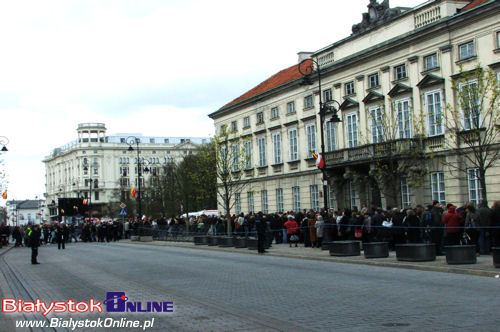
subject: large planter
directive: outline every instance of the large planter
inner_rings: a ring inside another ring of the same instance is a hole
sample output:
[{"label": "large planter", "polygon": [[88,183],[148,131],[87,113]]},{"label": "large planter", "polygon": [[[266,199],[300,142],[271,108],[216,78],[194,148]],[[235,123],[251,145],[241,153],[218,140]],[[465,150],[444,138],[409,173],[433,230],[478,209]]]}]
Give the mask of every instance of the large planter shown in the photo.
[{"label": "large planter", "polygon": [[387,242],[372,242],[368,243],[363,243],[364,254],[365,258],[387,258],[389,255],[389,247]]},{"label": "large planter", "polygon": [[324,250],[328,250],[330,249],[330,245],[334,242],[322,242],[321,249]]},{"label": "large planter", "polygon": [[246,238],[234,238],[233,240],[235,248],[245,248],[247,247],[247,243]]},{"label": "large planter", "polygon": [[216,246],[217,244],[217,237],[213,236],[209,236],[211,237],[208,237],[208,246]]},{"label": "large planter", "polygon": [[414,243],[410,244],[396,244],[396,257],[398,261],[412,261],[416,262],[421,261],[434,261],[436,258],[436,249],[434,244]]},{"label": "large planter", "polygon": [[196,245],[207,245],[208,243],[208,237],[206,236],[194,236],[193,238],[195,246]]},{"label": "large planter", "polygon": [[218,241],[218,246],[221,247],[232,247],[234,246],[233,237],[220,237]]},{"label": "large planter", "polygon": [[250,250],[257,250],[258,248],[258,240],[256,239],[250,238],[246,240],[247,244],[247,248]]},{"label": "large planter", "polygon": [[496,268],[500,268],[500,247],[492,247],[491,253],[493,258],[493,263]]},{"label": "large planter", "polygon": [[149,235],[141,235],[139,238],[140,242],[151,242],[153,241],[153,237]]},{"label": "large planter", "polygon": [[131,241],[139,241],[139,236],[137,235],[134,235],[130,236]]},{"label": "large planter", "polygon": [[475,264],[477,260],[476,257],[476,245],[455,245],[453,246],[445,246],[446,254],[446,258],[447,264]]},{"label": "large planter", "polygon": [[329,249],[331,257],[332,256],[359,256],[360,254],[360,243],[357,241],[334,241],[333,243],[332,241]]}]

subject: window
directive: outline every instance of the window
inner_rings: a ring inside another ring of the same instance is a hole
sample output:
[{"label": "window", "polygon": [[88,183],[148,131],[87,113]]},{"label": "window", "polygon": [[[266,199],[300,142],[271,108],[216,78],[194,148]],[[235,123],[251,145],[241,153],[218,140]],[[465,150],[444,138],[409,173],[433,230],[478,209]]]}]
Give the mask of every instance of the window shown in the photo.
[{"label": "window", "polygon": [[468,187],[469,197],[469,201],[475,204],[476,205],[482,201],[482,188],[480,178],[479,169],[477,168],[469,168],[468,170],[467,168]]},{"label": "window", "polygon": [[259,112],[258,114],[257,112],[257,124],[263,124],[264,122],[264,116],[263,112]]},{"label": "window", "polygon": [[[220,128],[220,134],[223,135],[226,133],[227,129],[227,125],[225,124],[223,125],[221,125]],[[183,143],[183,141],[181,138],[181,143]]]},{"label": "window", "polygon": [[231,131],[233,132],[237,132],[238,128],[237,127],[237,123],[236,121],[232,121],[231,124]]},{"label": "window", "polygon": [[333,99],[332,96],[332,91],[331,89],[327,89],[323,91],[323,96],[324,102],[328,102],[332,100]]},{"label": "window", "polygon": [[241,205],[241,194],[239,193],[235,193],[235,205],[236,213],[239,214],[242,212]]},{"label": "window", "polygon": [[93,173],[94,175],[98,175],[98,168],[93,168]]},{"label": "window", "polygon": [[440,89],[435,91],[427,92],[425,95],[425,99],[427,112],[428,124],[429,129],[428,132],[430,136],[442,135],[444,132],[443,122],[442,119],[443,115],[442,110],[441,93]]},{"label": "window", "polygon": [[394,74],[395,80],[399,80],[403,79],[407,77],[406,66],[405,64],[397,66],[394,69]]},{"label": "window", "polygon": [[307,108],[312,108],[314,107],[313,102],[313,96],[311,95],[304,97],[304,108],[309,109]]},{"label": "window", "polygon": [[299,212],[300,210],[300,187],[294,187],[292,188],[293,200],[293,209],[295,212]]},{"label": "window", "polygon": [[356,113],[353,113],[346,115],[346,127],[348,144],[346,145],[350,148],[358,146],[358,122],[357,115]]},{"label": "window", "polygon": [[463,60],[468,58],[476,56],[474,43],[473,41],[469,41],[469,42],[462,44],[459,45],[459,60]]},{"label": "window", "polygon": [[129,172],[129,167],[123,166],[124,167],[120,167],[120,175],[124,177],[128,176]]},{"label": "window", "polygon": [[464,130],[476,129],[481,127],[480,104],[478,93],[478,86],[477,81],[471,79],[471,81],[464,83],[459,84],[459,102],[463,110],[463,126]]},{"label": "window", "polygon": [[442,172],[435,172],[430,174],[431,176],[431,197],[433,201],[437,201],[441,203],[441,204],[445,204],[446,202],[445,190],[444,173]]},{"label": "window", "polygon": [[437,54],[435,53],[424,57],[424,70],[430,70],[438,67],[438,61]]},{"label": "window", "polygon": [[345,95],[351,95],[355,93],[354,83],[352,80],[351,82],[345,83]]},{"label": "window", "polygon": [[310,188],[311,202],[311,206],[314,211],[319,211],[319,193],[318,186],[316,185],[311,185]]},{"label": "window", "polygon": [[169,139],[167,138],[165,138],[164,141],[164,143],[168,144],[169,143]]},{"label": "window", "polygon": [[265,136],[262,136],[257,138],[257,142],[259,153],[259,167],[263,167],[267,166],[266,149],[266,145]]},{"label": "window", "polygon": [[120,186],[124,187],[128,187],[130,182],[129,183],[129,179],[127,178],[120,178]]},{"label": "window", "polygon": [[149,142],[150,140],[150,143],[154,143],[153,144],[155,143],[155,139],[154,138],[150,138]]},{"label": "window", "polygon": [[261,193],[261,200],[262,212],[266,214],[268,213],[268,201],[267,190],[262,190]]},{"label": "window", "polygon": [[281,213],[284,211],[283,198],[283,190],[282,188],[278,188],[277,190],[276,188],[276,194],[277,208],[277,212]]},{"label": "window", "polygon": [[379,143],[384,142],[384,131],[383,127],[384,123],[383,124],[384,118],[382,112],[382,108],[379,106],[369,107],[369,109],[371,120],[371,127],[372,143]]},{"label": "window", "polygon": [[252,142],[250,141],[246,141],[245,144],[245,164],[245,168],[248,169],[252,168]]},{"label": "window", "polygon": [[409,186],[405,178],[404,180],[401,180],[401,197],[402,207],[411,207],[410,196]]},{"label": "window", "polygon": [[99,200],[99,193],[100,192],[96,191],[94,193],[94,200],[97,201]]},{"label": "window", "polygon": [[288,102],[287,105],[287,114],[291,114],[295,113],[295,104],[292,100],[292,102]]},{"label": "window", "polygon": [[294,161],[298,160],[299,156],[298,155],[298,144],[297,129],[293,128],[288,131],[289,141],[289,147],[290,151],[289,158],[290,161]]},{"label": "window", "polygon": [[336,136],[336,130],[337,126],[336,123],[327,120],[326,122],[325,120],[326,141],[327,152],[329,152],[333,151],[337,149]]},{"label": "window", "polygon": [[246,116],[245,118],[244,116],[243,123],[243,127],[246,128],[250,127],[250,117]]},{"label": "window", "polygon": [[333,186],[328,185],[328,200],[329,208],[333,209],[334,208],[335,194],[335,190]]},{"label": "window", "polygon": [[311,155],[311,152],[317,152],[316,149],[316,129],[315,124],[310,124],[306,125],[307,144],[308,150],[308,157],[312,156]]},{"label": "window", "polygon": [[369,87],[372,88],[378,87],[380,85],[379,82],[379,77],[378,73],[374,73],[376,74],[369,75],[368,78]]},{"label": "window", "polygon": [[120,143],[126,143],[126,139],[124,138],[120,138]]},{"label": "window", "polygon": [[407,139],[412,137],[412,130],[411,126],[412,124],[410,108],[410,99],[404,99],[402,100],[397,100],[395,103],[398,125],[398,135],[400,139]]},{"label": "window", "polygon": [[496,32],[496,47],[499,48],[500,48],[500,31]]},{"label": "window", "polygon": [[254,212],[254,197],[253,192],[247,192],[248,202],[248,209],[249,213],[252,212]]},{"label": "window", "polygon": [[271,119],[274,119],[279,118],[279,114],[278,107],[274,107],[272,108],[271,109]]},{"label": "window", "polygon": [[232,155],[233,171],[235,172],[239,171],[239,145],[237,144],[233,144],[232,147]]},{"label": "window", "polygon": [[350,203],[350,208],[352,209],[357,206],[357,194],[355,184],[351,181],[349,181],[349,185]]},{"label": "window", "polygon": [[281,164],[282,162],[281,134],[280,132],[276,132],[272,134],[273,148],[274,160],[274,164]]}]

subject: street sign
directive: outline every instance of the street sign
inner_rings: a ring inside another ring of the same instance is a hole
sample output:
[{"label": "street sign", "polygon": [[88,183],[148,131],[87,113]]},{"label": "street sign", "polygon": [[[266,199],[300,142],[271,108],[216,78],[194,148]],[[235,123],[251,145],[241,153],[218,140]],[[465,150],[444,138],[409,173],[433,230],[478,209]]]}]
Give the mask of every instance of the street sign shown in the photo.
[{"label": "street sign", "polygon": [[125,216],[127,215],[127,211],[126,207],[124,207],[120,209],[119,214],[121,216]]},{"label": "street sign", "polygon": [[122,202],[120,205],[120,208],[123,209],[126,207],[126,204]]}]

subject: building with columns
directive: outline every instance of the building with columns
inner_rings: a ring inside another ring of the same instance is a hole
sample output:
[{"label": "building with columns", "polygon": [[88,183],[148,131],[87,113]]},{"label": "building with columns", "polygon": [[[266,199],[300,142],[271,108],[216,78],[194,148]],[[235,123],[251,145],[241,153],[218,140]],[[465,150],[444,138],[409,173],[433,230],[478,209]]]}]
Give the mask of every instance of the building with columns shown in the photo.
[{"label": "building with columns", "polygon": [[[162,165],[180,162],[186,154],[191,154],[201,144],[208,143],[209,138],[144,136],[136,133],[107,135],[105,123],[79,123],[77,130],[77,139],[61,147],[54,149],[51,154],[44,159],[46,171],[46,186],[47,220],[55,220],[59,218],[58,203],[61,199],[76,198],[85,198],[91,203],[93,216],[106,216],[105,206],[120,199],[116,192],[125,191],[128,195],[131,187],[138,188],[137,156],[139,152],[142,167],[148,167],[149,173],[141,172],[141,184],[143,188],[149,177],[159,173]],[[129,142],[132,142],[133,151],[129,151]]]},{"label": "building with columns", "polygon": [[[480,178],[474,165],[463,164],[464,171],[454,171],[450,165],[466,163],[446,142],[465,134],[446,130],[445,121],[451,118],[450,109],[460,108],[457,92],[453,87],[453,81],[462,72],[469,72],[476,68],[493,70],[500,80],[500,2],[492,0],[430,0],[412,8],[389,8],[389,1],[370,1],[360,23],[353,25],[351,35],[317,51],[299,53],[299,60],[304,66],[313,65],[315,70],[308,76],[310,85],[302,85],[304,68],[300,72],[297,63],[281,71],[209,115],[214,121],[216,129],[231,128],[237,135],[246,139],[245,148],[249,161],[244,178],[248,183],[243,191],[235,194],[234,212],[262,211],[267,212],[322,208],[325,195],[328,207],[336,209],[367,206],[398,207],[428,204],[433,200],[458,204],[469,201],[477,203],[482,199]],[[489,201],[500,199],[500,168],[496,163],[485,175]],[[325,176],[317,168],[311,152],[321,152],[321,126],[323,121]],[[320,99],[326,105],[336,107],[341,122],[326,121],[332,116],[331,107],[321,122]],[[396,168],[394,176],[381,177],[379,171],[382,162]],[[418,147],[421,156],[398,155],[403,141],[415,152]],[[420,174],[420,182],[409,181],[405,173]],[[462,113],[464,123],[471,121],[470,114]],[[389,195],[389,183],[396,188],[394,195]],[[321,92],[318,83],[318,68],[321,75]],[[393,134],[392,140],[387,137],[390,130]],[[492,145],[498,149],[498,140]],[[385,119],[389,127],[382,126]]]}]

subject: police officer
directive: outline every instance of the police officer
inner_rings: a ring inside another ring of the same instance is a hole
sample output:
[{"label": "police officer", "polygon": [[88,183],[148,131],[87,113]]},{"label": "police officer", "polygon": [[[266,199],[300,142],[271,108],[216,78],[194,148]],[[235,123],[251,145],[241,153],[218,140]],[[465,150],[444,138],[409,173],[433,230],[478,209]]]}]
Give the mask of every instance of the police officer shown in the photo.
[{"label": "police officer", "polygon": [[38,248],[40,244],[41,232],[39,227],[40,226],[36,224],[33,226],[29,225],[28,228],[28,235],[27,233],[29,246],[31,247],[32,252],[31,259],[31,263],[34,264],[40,264],[37,260],[38,252]]}]

